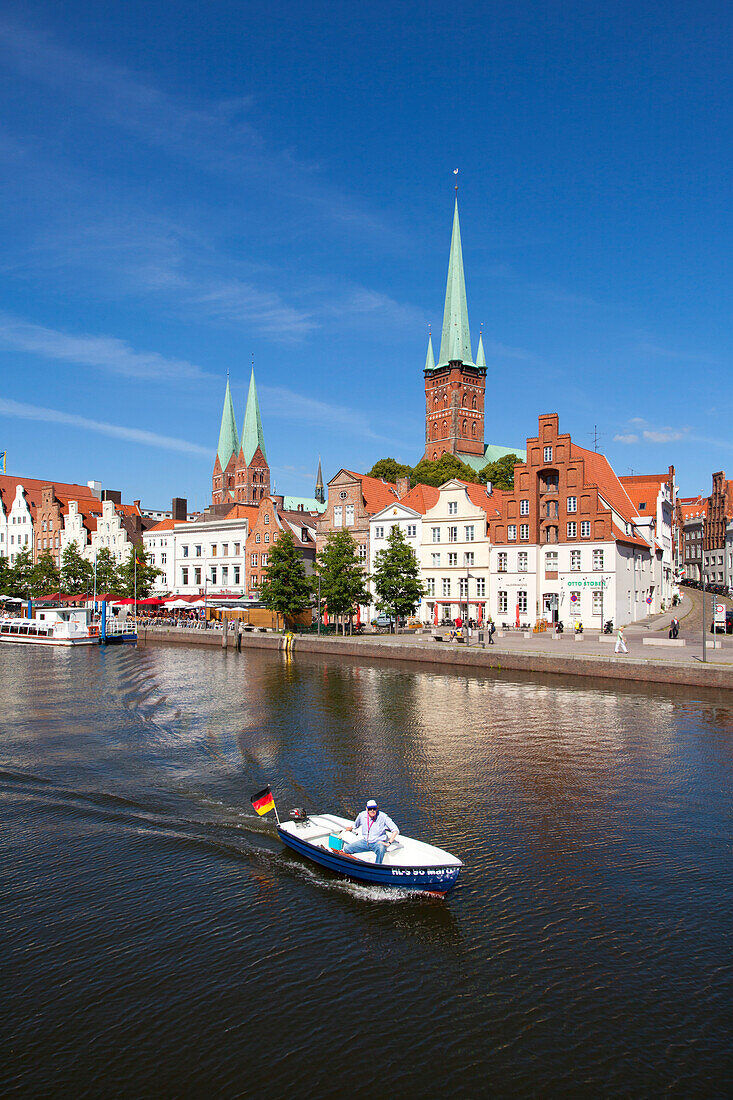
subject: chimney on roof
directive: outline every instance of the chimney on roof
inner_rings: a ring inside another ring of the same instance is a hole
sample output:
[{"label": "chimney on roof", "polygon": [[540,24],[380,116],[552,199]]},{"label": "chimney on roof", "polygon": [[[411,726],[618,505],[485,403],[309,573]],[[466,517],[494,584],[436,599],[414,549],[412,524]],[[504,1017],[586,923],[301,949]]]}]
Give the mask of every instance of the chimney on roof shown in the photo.
[{"label": "chimney on roof", "polygon": [[184,522],[187,518],[187,498],[172,498],[171,514],[173,522]]},{"label": "chimney on roof", "polygon": [[93,496],[100,500],[102,499],[101,482],[92,480],[87,482],[87,486]]},{"label": "chimney on roof", "polygon": [[401,476],[396,479],[397,498],[401,499],[409,493],[410,485],[410,478],[407,476]]},{"label": "chimney on roof", "polygon": [[101,492],[101,501],[111,501],[117,505],[121,504],[121,491],[108,489]]},{"label": "chimney on roof", "polygon": [[133,506],[139,509],[140,507],[140,501],[139,499],[133,501]]}]

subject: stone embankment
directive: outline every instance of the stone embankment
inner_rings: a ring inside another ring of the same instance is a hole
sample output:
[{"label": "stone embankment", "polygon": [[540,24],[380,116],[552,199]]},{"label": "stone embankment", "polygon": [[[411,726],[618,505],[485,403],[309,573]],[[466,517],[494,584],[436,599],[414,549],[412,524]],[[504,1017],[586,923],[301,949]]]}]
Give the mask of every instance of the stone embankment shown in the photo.
[{"label": "stone embankment", "polygon": [[505,634],[492,646],[454,644],[442,637],[438,641],[432,633],[416,635],[368,635],[342,638],[332,635],[298,635],[289,637],[269,632],[242,633],[238,639],[232,631],[226,639],[220,630],[195,631],[172,628],[141,629],[140,645],[176,644],[216,646],[230,650],[241,648],[309,654],[322,654],[404,662],[416,665],[481,671],[508,670],[606,680],[733,690],[733,642],[723,639],[715,650],[710,643],[705,664],[697,650],[681,649],[659,651],[651,658],[641,638],[629,638],[629,653],[614,655],[614,637],[563,635],[559,640],[548,635],[525,638],[518,632]]}]

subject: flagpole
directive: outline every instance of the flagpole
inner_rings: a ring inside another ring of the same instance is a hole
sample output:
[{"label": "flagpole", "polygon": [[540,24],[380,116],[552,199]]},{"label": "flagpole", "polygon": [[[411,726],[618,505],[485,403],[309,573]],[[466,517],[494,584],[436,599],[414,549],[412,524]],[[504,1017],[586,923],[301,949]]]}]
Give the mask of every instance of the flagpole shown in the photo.
[{"label": "flagpole", "polygon": [[280,826],[280,821],[274,797],[274,793],[273,795],[273,806],[276,817],[277,825]]},{"label": "flagpole", "polygon": [[137,615],[137,552],[133,545],[134,561],[134,616],[136,621]]}]

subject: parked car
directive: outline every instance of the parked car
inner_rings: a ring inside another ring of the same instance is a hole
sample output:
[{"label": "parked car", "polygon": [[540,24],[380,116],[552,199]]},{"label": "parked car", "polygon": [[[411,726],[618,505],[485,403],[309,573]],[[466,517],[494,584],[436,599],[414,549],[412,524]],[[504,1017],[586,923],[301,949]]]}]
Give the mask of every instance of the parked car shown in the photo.
[{"label": "parked car", "polygon": [[387,628],[391,627],[394,621],[391,617],[385,614],[381,613],[374,619],[374,624],[379,628]]}]

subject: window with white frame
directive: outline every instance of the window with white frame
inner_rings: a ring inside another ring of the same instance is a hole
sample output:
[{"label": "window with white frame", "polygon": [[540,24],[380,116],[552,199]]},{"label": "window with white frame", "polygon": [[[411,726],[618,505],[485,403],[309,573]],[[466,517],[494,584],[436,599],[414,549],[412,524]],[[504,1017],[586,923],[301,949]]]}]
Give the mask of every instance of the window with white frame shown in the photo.
[{"label": "window with white frame", "polygon": [[497,596],[497,613],[502,614],[506,614],[508,607],[508,593],[505,591],[498,591]]},{"label": "window with white frame", "polygon": [[341,505],[335,505],[334,508],[334,526],[339,527],[343,526],[343,509]]},{"label": "window with white frame", "polygon": [[577,513],[577,498],[574,496],[569,496],[567,499],[567,513]]},{"label": "window with white frame", "polygon": [[474,566],[474,552],[464,552],[464,566]]},{"label": "window with white frame", "polygon": [[577,524],[575,521],[567,522],[567,538],[575,538],[577,535]]},{"label": "window with white frame", "polygon": [[476,580],[476,593],[477,597],[485,597],[485,578],[479,576]]},{"label": "window with white frame", "polygon": [[571,571],[579,571],[581,568],[581,550],[571,550],[570,555],[570,567]]},{"label": "window with white frame", "polygon": [[469,542],[474,541],[475,533],[475,525],[469,525],[465,527],[465,537],[464,541]]},{"label": "window with white frame", "polygon": [[233,585],[240,585],[240,566],[233,566]]},{"label": "window with white frame", "polygon": [[455,566],[459,563],[457,562],[458,557],[457,552],[448,552],[448,566]]},{"label": "window with white frame", "polygon": [[270,542],[270,534],[266,532],[264,536],[264,541],[266,544]]},{"label": "window with white frame", "polygon": [[498,552],[497,557],[497,570],[500,572],[507,572],[508,554],[505,552]]},{"label": "window with white frame", "polygon": [[518,571],[522,572],[526,572],[528,568],[528,551],[520,551],[518,554]]},{"label": "window with white frame", "polygon": [[269,513],[266,513],[264,517],[264,523],[269,526],[270,518]]},{"label": "window with white frame", "polygon": [[590,538],[591,534],[591,525],[590,521],[581,521],[580,530],[581,538]]},{"label": "window with white frame", "polygon": [[603,549],[594,549],[592,558],[594,570],[603,570],[604,566],[604,554]]},{"label": "window with white frame", "polygon": [[524,516],[529,515],[529,499],[521,499],[520,502],[520,515]]},{"label": "window with white frame", "polygon": [[194,583],[197,587],[201,585],[202,571],[201,567],[194,567]]},{"label": "window with white frame", "polygon": [[449,501],[448,504],[448,515],[457,515],[457,501]]},{"label": "window with white frame", "polygon": [[529,524],[520,524],[520,540],[529,540]]},{"label": "window with white frame", "polygon": [[353,526],[354,522],[354,504],[347,504],[345,507],[345,526]]},{"label": "window with white frame", "polygon": [[509,524],[507,528],[507,536],[508,540],[512,540],[512,541],[516,540],[516,524]]},{"label": "window with white frame", "polygon": [[448,542],[458,542],[457,535],[458,528],[454,526],[448,527]]},{"label": "window with white frame", "polygon": [[467,597],[468,593],[468,578],[459,578],[459,598],[463,597],[463,598]]},{"label": "window with white frame", "polygon": [[263,553],[261,556],[261,564],[263,567],[268,565],[268,554]]},{"label": "window with white frame", "polygon": [[189,572],[187,567],[182,567],[181,574],[181,582],[183,586],[188,586],[188,574]]},{"label": "window with white frame", "polygon": [[359,561],[366,561],[367,557],[367,544],[363,543],[364,544],[359,544],[358,551]]},{"label": "window with white frame", "polygon": [[592,593],[592,614],[595,616],[601,616],[603,613],[603,590],[597,590]]},{"label": "window with white frame", "polygon": [[217,568],[213,565],[210,570],[210,580],[213,586],[217,583]]},{"label": "window with white frame", "polygon": [[406,534],[408,538],[416,538],[416,524],[408,524],[406,530]]},{"label": "window with white frame", "polygon": [[189,553],[189,549],[188,545],[183,545],[181,549],[182,549],[182,557],[187,558]]},{"label": "window with white frame", "polygon": [[162,553],[161,556],[161,564],[164,565],[167,563],[167,557],[166,553]]},{"label": "window with white frame", "polygon": [[223,585],[228,585],[228,566],[223,566],[221,572],[221,581]]},{"label": "window with white frame", "polygon": [[260,545],[261,540],[261,536],[259,532],[255,534],[255,542]]},{"label": "window with white frame", "polygon": [[384,526],[375,526],[375,538],[381,539],[384,538]]},{"label": "window with white frame", "polygon": [[451,593],[451,583],[450,578],[442,578],[442,597],[450,597]]},{"label": "window with white frame", "polygon": [[553,455],[553,450],[552,446],[544,446],[543,456],[544,462],[551,462]]},{"label": "window with white frame", "polygon": [[526,614],[528,605],[528,596],[526,590],[518,590],[517,595],[517,606],[520,613]]},{"label": "window with white frame", "polygon": [[435,578],[430,577],[426,581],[426,595],[429,597],[435,597]]},{"label": "window with white frame", "polygon": [[432,535],[432,543],[439,543],[441,540],[441,531],[439,527],[434,527],[431,529]]},{"label": "window with white frame", "polygon": [[256,567],[258,562],[258,554],[256,553],[252,553],[251,556],[251,565],[252,567]]},{"label": "window with white frame", "polygon": [[558,551],[549,551],[545,553],[545,571],[558,571]]},{"label": "window with white frame", "polygon": [[431,565],[434,567],[440,567],[440,553],[433,552],[431,555]]},{"label": "window with white frame", "polygon": [[201,544],[196,544],[195,547],[195,556],[197,557],[201,557],[202,555],[202,548]]}]

